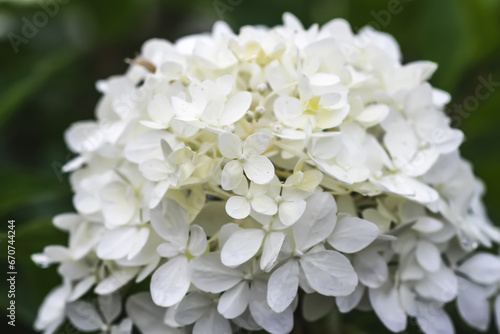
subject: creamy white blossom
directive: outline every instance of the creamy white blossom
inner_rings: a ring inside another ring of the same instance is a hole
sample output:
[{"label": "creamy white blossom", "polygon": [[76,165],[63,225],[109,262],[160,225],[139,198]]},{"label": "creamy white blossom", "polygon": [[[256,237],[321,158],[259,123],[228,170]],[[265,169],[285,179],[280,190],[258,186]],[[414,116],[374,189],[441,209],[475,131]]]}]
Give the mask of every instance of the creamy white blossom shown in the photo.
[{"label": "creamy white blossom", "polygon": [[[96,107],[96,119],[73,124],[64,135],[68,146],[77,156],[63,168],[71,173],[75,212],[55,216],[53,225],[69,234],[68,246],[50,245],[32,259],[41,266],[56,264],[63,283],[46,297],[35,322],[35,329],[53,334],[66,319],[80,330],[124,334],[136,329],[143,333],[232,333],[242,330],[289,334],[293,328],[294,312],[300,312],[308,322],[326,316],[336,305],[343,314],[357,308],[374,312],[390,332],[404,332],[411,316],[424,333],[454,333],[453,323],[443,307],[454,300],[462,319],[474,329],[485,331],[491,322],[490,303],[494,304],[495,322],[500,324],[500,256],[474,249],[500,243],[500,231],[490,223],[480,199],[485,189],[457,150],[463,139],[463,132],[452,128],[443,108],[451,97],[427,82],[438,66],[423,60],[403,65],[399,47],[393,37],[366,27],[355,34],[345,20],[338,19],[306,29],[292,14],[284,14],[284,24],[273,28],[246,26],[237,35],[223,22],[216,23],[211,34],[190,35],[173,42],[157,39],[148,40],[125,74],[100,81],[97,86],[103,96]],[[143,281],[151,283],[140,292],[132,286]]]}]

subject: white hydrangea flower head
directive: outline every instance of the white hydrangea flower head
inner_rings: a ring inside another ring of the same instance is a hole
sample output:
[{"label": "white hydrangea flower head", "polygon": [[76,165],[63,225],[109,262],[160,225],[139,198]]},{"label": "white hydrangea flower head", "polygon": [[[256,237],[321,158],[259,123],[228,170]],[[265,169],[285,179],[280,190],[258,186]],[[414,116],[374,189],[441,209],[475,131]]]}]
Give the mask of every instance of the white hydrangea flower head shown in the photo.
[{"label": "white hydrangea flower head", "polygon": [[[53,225],[69,233],[68,246],[48,246],[32,259],[41,266],[57,264],[63,283],[46,297],[35,323],[35,329],[52,334],[66,320],[82,331],[130,334],[134,327],[143,333],[233,333],[242,330],[287,334],[293,330],[294,312],[308,321],[320,320],[336,307],[342,314],[356,309],[373,310],[390,332],[404,331],[411,316],[425,333],[454,333],[453,325],[443,306],[455,300],[461,317],[473,328],[484,331],[490,323],[489,302],[494,299],[496,321],[500,324],[500,256],[474,250],[480,245],[488,248],[500,242],[500,231],[489,222],[481,201],[484,189],[458,151],[464,135],[453,127],[443,110],[450,96],[426,82],[438,66],[430,62],[401,63],[400,48],[391,36],[366,27],[355,35],[346,21],[338,19],[306,29],[292,14],[284,14],[284,25],[272,28],[246,26],[237,35],[223,22],[216,23],[211,34],[187,36],[173,43],[158,39],[148,40],[126,73],[97,83],[103,96],[96,109],[96,120],[76,123],[64,134],[68,146],[77,156],[63,168],[71,174],[75,212],[56,216]],[[144,281],[150,286],[131,296],[128,288]]]}]

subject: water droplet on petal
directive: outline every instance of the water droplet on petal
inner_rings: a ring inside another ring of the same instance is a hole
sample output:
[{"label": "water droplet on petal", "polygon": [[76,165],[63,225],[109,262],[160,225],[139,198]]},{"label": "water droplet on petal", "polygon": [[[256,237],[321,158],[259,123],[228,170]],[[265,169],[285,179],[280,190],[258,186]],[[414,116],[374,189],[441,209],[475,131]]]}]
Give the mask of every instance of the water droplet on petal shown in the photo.
[{"label": "water droplet on petal", "polygon": [[469,250],[474,250],[478,248],[478,244],[476,241],[472,241],[465,237],[462,237],[461,242],[463,247]]}]

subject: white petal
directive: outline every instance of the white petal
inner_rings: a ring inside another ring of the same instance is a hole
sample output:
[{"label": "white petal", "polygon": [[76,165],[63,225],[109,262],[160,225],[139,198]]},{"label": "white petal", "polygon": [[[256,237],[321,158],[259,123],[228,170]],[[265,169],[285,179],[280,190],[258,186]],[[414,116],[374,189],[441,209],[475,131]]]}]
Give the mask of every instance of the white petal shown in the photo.
[{"label": "white petal", "polygon": [[371,288],[377,288],[381,286],[387,279],[388,275],[388,269],[387,264],[383,257],[373,250],[368,249],[354,255],[353,262],[353,266],[355,270],[358,275],[360,282],[367,286]]},{"label": "white petal", "polygon": [[[378,209],[373,208],[369,208],[362,211],[362,218],[375,224],[379,229],[381,233],[384,233],[389,231],[390,229],[391,219],[383,215]],[[353,214],[354,216],[357,214]]]},{"label": "white petal", "polygon": [[420,181],[400,174],[392,174],[385,176],[376,182],[380,185],[385,189],[390,192],[404,196],[414,201],[425,204],[434,202],[440,197],[436,190]]},{"label": "white petal", "polygon": [[307,147],[310,154],[316,158],[325,160],[330,159],[336,156],[341,149],[343,145],[342,134],[338,132],[333,132],[327,133],[324,136],[322,131],[321,135],[313,136]]},{"label": "white petal", "polygon": [[340,78],[337,75],[329,73],[316,73],[309,77],[311,85],[316,86],[329,86],[334,85],[340,82]]},{"label": "white petal", "polygon": [[95,121],[81,121],[71,125],[69,129],[68,128],[64,134],[65,140],[68,146],[73,152],[78,153],[84,151],[94,151],[102,145],[104,141],[104,137],[105,133],[103,131]]},{"label": "white petal", "polygon": [[293,226],[293,235],[295,240],[296,246],[299,250],[305,250],[326,239],[327,236],[330,235],[336,224],[337,218],[337,205],[332,195],[328,193],[315,193],[307,199],[307,205],[303,214]]},{"label": "white petal", "polygon": [[304,213],[306,208],[306,201],[302,200],[298,200],[293,202],[284,202],[280,203],[279,208],[279,216],[280,220],[285,226],[289,226],[297,222]]},{"label": "white petal", "polygon": [[464,273],[474,281],[480,284],[494,284],[500,280],[500,258],[494,255],[486,253],[478,253],[473,256],[460,265],[459,270]]},{"label": "white petal", "polygon": [[161,140],[165,140],[172,146],[174,145],[175,141],[174,135],[166,131],[158,130],[151,130],[140,135],[135,139],[128,143],[124,152],[126,158],[130,161],[137,164],[153,159],[162,159],[163,157],[161,146]]},{"label": "white petal", "polygon": [[233,319],[239,316],[244,312],[248,305],[250,294],[249,286],[248,282],[242,281],[232,288],[223,293],[219,300],[217,311],[227,319]]},{"label": "white petal", "polygon": [[157,248],[157,253],[162,257],[167,258],[171,258],[176,256],[180,254],[181,249],[182,248],[177,245],[175,245],[169,242],[168,242],[160,244]]},{"label": "white petal", "polygon": [[123,267],[119,269],[112,271],[108,277],[103,280],[95,287],[94,292],[98,294],[109,294],[114,292],[125,285],[134,278],[137,274],[140,268],[138,267]]},{"label": "white petal", "polygon": [[262,242],[265,236],[265,232],[259,229],[243,229],[234,233],[226,242],[221,252],[221,260],[224,265],[231,267],[237,266],[251,259],[259,250],[262,244]]},{"label": "white petal", "polygon": [[169,160],[170,155],[174,152],[174,151],[173,147],[166,141],[167,140],[161,139],[160,144],[162,152],[163,158],[165,161]]},{"label": "white petal", "polygon": [[129,251],[127,255],[127,260],[130,260],[140,253],[144,248],[149,239],[150,233],[150,229],[146,227],[142,227],[140,228],[136,228],[136,232],[137,232],[135,240],[133,241],[129,247]]},{"label": "white petal", "polygon": [[94,306],[88,302],[82,301],[77,301],[72,303],[67,306],[67,314],[72,324],[78,329],[82,331],[95,331],[101,328],[103,324],[102,320]]},{"label": "white petal", "polygon": [[415,230],[424,233],[431,233],[436,232],[442,229],[443,225],[444,224],[440,221],[431,217],[419,217],[416,222],[411,228]]},{"label": "white petal", "polygon": [[460,315],[467,324],[472,327],[483,332],[487,330],[490,322],[490,305],[488,299],[488,293],[485,288],[460,277],[458,278],[459,288],[459,292],[456,303]]},{"label": "white petal", "polygon": [[240,186],[245,186],[241,184],[244,182],[247,186],[247,181],[243,174],[243,167],[241,163],[236,160],[232,160],[225,165],[222,172],[221,177],[221,185],[224,190],[232,190]]},{"label": "white petal", "polygon": [[67,282],[50,291],[48,295],[45,298],[38,312],[35,322],[34,327],[39,331],[47,329],[51,326],[55,325],[54,332],[59,325],[63,322],[65,318],[65,314],[66,302],[68,296],[71,292],[71,284]]},{"label": "white petal", "polygon": [[51,262],[62,262],[70,260],[72,256],[71,251],[65,247],[56,245],[52,246],[46,246],[44,249],[44,255],[46,255]]},{"label": "white petal", "polygon": [[206,123],[220,126],[223,125],[219,123],[219,119],[222,114],[224,106],[224,101],[221,99],[213,99],[208,102],[208,103],[204,109],[200,119]]},{"label": "white petal", "polygon": [[121,304],[121,296],[117,293],[107,295],[102,295],[98,297],[98,301],[99,307],[106,321],[106,323],[111,324],[121,312],[122,307]]},{"label": "white petal", "polygon": [[417,263],[415,254],[410,254],[402,264],[401,262],[400,275],[401,279],[405,281],[408,280],[420,280],[425,276],[425,272],[419,264]]},{"label": "white petal", "polygon": [[[302,176],[298,187],[301,191],[302,190],[313,193],[317,187],[321,182],[323,179],[323,175],[320,171],[316,170],[309,170],[302,173],[301,171]],[[287,192],[286,190],[285,193]]]},{"label": "white petal", "polygon": [[188,121],[195,121],[199,118],[203,111],[196,103],[190,103],[176,96],[172,96],[171,101],[173,109],[178,119]]},{"label": "white petal", "polygon": [[362,284],[358,284],[354,291],[354,292],[347,296],[339,296],[335,298],[336,303],[340,312],[343,313],[347,313],[354,309],[356,307],[357,307],[361,300],[364,294],[366,289],[364,285]]},{"label": "white petal", "polygon": [[416,293],[414,293],[413,289],[410,285],[406,284],[401,284],[399,287],[399,299],[401,306],[403,309],[407,314],[409,316],[415,317],[417,312],[416,309]]},{"label": "white petal", "polygon": [[163,125],[167,128],[174,114],[170,100],[166,95],[160,94],[156,94],[150,101],[147,108],[148,114],[153,121],[162,125]]},{"label": "white petal", "polygon": [[248,307],[240,316],[233,319],[232,320],[236,325],[249,331],[257,331],[262,329],[255,321]]},{"label": "white petal", "polygon": [[186,258],[182,256],[177,257],[172,259],[158,268],[153,275],[151,279],[151,284],[150,288],[153,301],[160,306],[171,306],[179,302],[185,295],[188,290],[190,283],[188,268],[188,262]]},{"label": "white petal", "polygon": [[166,129],[167,127],[168,126],[161,123],[158,123],[150,121],[144,120],[139,121],[141,125],[142,125],[148,128],[157,130],[162,129]]},{"label": "white petal", "polygon": [[358,278],[351,264],[347,258],[338,252],[328,250],[305,254],[300,260],[300,264],[310,286],[319,293],[328,296],[345,296],[352,293],[358,283]]},{"label": "white petal", "polygon": [[454,299],[457,295],[458,287],[457,279],[453,271],[442,265],[440,269],[433,273],[427,273],[426,277],[418,282],[415,286],[416,292],[425,298],[433,299],[442,302],[448,302]]},{"label": "white petal", "polygon": [[301,268],[299,271],[299,285],[301,289],[305,292],[309,294],[312,293],[316,293],[316,292],[310,285],[304,273],[304,270]]},{"label": "white petal", "polygon": [[338,112],[337,113],[341,112],[341,118],[340,120],[336,120],[331,117],[326,117],[325,121],[328,127],[334,127],[339,124],[344,117],[347,112],[346,110],[345,115],[342,111],[347,109],[342,109],[345,105],[347,98],[347,91],[348,93],[347,87],[337,86],[335,92],[327,93],[322,95],[320,101],[320,105],[321,105],[328,109],[339,109],[334,111]]},{"label": "white petal", "polygon": [[[358,151],[359,155],[352,157],[347,156],[349,151],[345,150],[341,152],[340,158],[344,160],[342,165],[338,164],[333,164],[318,160],[313,159],[317,166],[320,170],[336,179],[348,184],[351,184],[365,181],[370,175],[370,171],[365,165],[361,165],[361,161],[365,159],[365,153]],[[358,164],[357,166],[351,164],[350,159],[354,159],[351,163]]]},{"label": "white petal", "polygon": [[250,158],[245,162],[243,167],[246,175],[250,180],[258,184],[266,184],[270,182],[273,178],[275,174],[274,166],[270,160],[266,157],[262,156],[255,156]]},{"label": "white petal", "polygon": [[356,217],[344,217],[338,221],[332,234],[327,239],[328,243],[336,249],[345,253],[354,253],[359,251],[367,246],[376,239],[379,234],[379,230],[376,225],[366,220]]},{"label": "white petal", "polygon": [[228,100],[226,103],[222,114],[219,118],[219,123],[222,125],[228,125],[236,122],[243,117],[248,110],[251,104],[252,100],[252,95],[248,92],[239,92]]},{"label": "white petal", "polygon": [[73,199],[73,203],[78,212],[82,214],[92,214],[96,212],[101,208],[101,204],[98,198],[83,192],[79,192],[74,195]]},{"label": "white petal", "polygon": [[382,104],[371,105],[366,107],[357,117],[356,115],[356,120],[364,126],[366,127],[370,127],[381,122],[386,118],[389,113],[389,106]]},{"label": "white petal", "polygon": [[179,324],[184,325],[192,324],[206,314],[211,308],[213,303],[209,296],[206,294],[198,292],[192,292],[182,299],[182,301],[176,306],[175,315],[175,319]]},{"label": "white petal", "polygon": [[163,322],[163,317],[165,313],[165,309],[154,304],[152,300],[149,292],[140,292],[142,293],[135,294],[129,297],[126,303],[126,308],[127,314],[132,320],[134,324],[138,328],[141,333],[148,334],[159,334],[163,333],[174,334],[181,334],[184,332],[170,327]]},{"label": "white petal", "polygon": [[267,215],[272,215],[276,214],[278,210],[278,206],[274,200],[268,196],[266,195],[259,195],[254,197],[251,201],[251,205],[254,210],[259,213]]},{"label": "white petal", "polygon": [[59,266],[57,270],[59,274],[65,278],[74,280],[81,279],[87,276],[92,270],[90,266],[83,261],[65,261]]},{"label": "white petal", "polygon": [[150,256],[150,260],[149,264],[145,265],[139,272],[136,277],[135,282],[138,283],[142,282],[145,278],[149,277],[157,267],[161,260],[160,256],[156,256],[152,255],[154,256]]},{"label": "white petal", "polygon": [[137,236],[137,229],[133,227],[122,227],[106,231],[101,240],[97,246],[97,254],[100,258],[105,259],[119,259],[125,257],[130,250]]},{"label": "white petal", "polygon": [[161,202],[158,206],[151,210],[150,215],[151,224],[156,232],[164,239],[174,244],[186,247],[189,233],[189,218],[185,209],[174,200],[167,198]]},{"label": "white petal", "polygon": [[176,309],[174,305],[173,307],[167,308],[166,307],[166,312],[164,313],[163,320],[164,323],[169,326],[179,328],[177,327],[182,327],[182,325],[178,323],[175,319],[175,311]]},{"label": "white petal", "polygon": [[213,293],[219,293],[230,289],[243,280],[243,274],[240,270],[229,268],[222,264],[221,262],[219,253],[208,253],[190,261],[191,280],[193,284],[202,291]]},{"label": "white petal", "polygon": [[248,158],[252,157],[257,156],[265,152],[269,146],[271,139],[269,135],[264,133],[255,133],[247,137],[243,144],[243,152],[244,156]]},{"label": "white petal", "polygon": [[269,279],[267,293],[267,300],[269,305],[272,310],[278,313],[282,312],[291,304],[295,297],[296,297],[299,283],[299,265],[297,260],[291,259],[274,271],[271,275]]},{"label": "white petal", "polygon": [[417,244],[416,254],[416,258],[419,264],[425,269],[430,272],[434,272],[438,270],[441,264],[441,255],[439,250],[436,245],[425,240],[420,240]]},{"label": "white petal", "polygon": [[280,120],[285,120],[293,118],[301,114],[302,112],[302,107],[301,103],[299,99],[287,96],[279,96],[275,101],[273,110],[277,119]]},{"label": "white petal", "polygon": [[275,264],[282,246],[285,239],[285,234],[281,232],[270,232],[266,237],[264,244],[260,262],[260,268],[264,271],[269,272]]},{"label": "white petal", "polygon": [[65,173],[74,171],[82,167],[82,166],[86,161],[87,163],[87,157],[83,156],[78,156],[70,160],[63,165],[61,170]]},{"label": "white petal", "polygon": [[152,191],[150,196],[149,207],[151,209],[155,208],[161,201],[164,197],[171,185],[171,181],[165,180],[156,184],[156,185]]},{"label": "white petal", "polygon": [[111,327],[111,333],[109,334],[130,334],[132,331],[133,324],[132,320],[128,318],[124,318],[120,323]]},{"label": "white petal", "polygon": [[143,162],[139,165],[139,169],[146,179],[153,181],[160,181],[168,178],[171,173],[171,170],[168,164],[164,160],[156,159],[151,159]]},{"label": "white petal", "polygon": [[193,329],[193,334],[230,334],[232,333],[230,324],[228,320],[224,318],[221,314],[220,315],[214,307],[210,311],[197,321]]},{"label": "white petal", "polygon": [[417,310],[417,315],[416,319],[419,326],[426,334],[453,334],[455,333],[451,319],[441,307],[435,303],[431,302],[427,303],[416,300]]},{"label": "white petal", "polygon": [[71,250],[73,259],[80,259],[86,255],[87,255],[90,250],[100,241],[104,231],[103,225],[91,223],[82,222],[74,229],[70,235],[69,246]]},{"label": "white petal", "polygon": [[73,287],[73,291],[68,299],[68,301],[74,301],[78,299],[86,293],[96,282],[96,278],[94,275],[90,275],[79,282]]},{"label": "white petal", "polygon": [[384,144],[394,161],[395,160],[404,162],[412,160],[410,159],[414,156],[418,149],[418,140],[415,133],[410,124],[409,124],[402,121],[398,123],[393,123],[387,131],[383,139]]},{"label": "white petal", "polygon": [[250,213],[251,209],[251,205],[249,201],[245,197],[239,196],[233,196],[227,200],[225,207],[227,214],[231,217],[235,219],[243,219],[247,217]]},{"label": "white petal", "polygon": [[257,196],[266,194],[267,195],[271,197],[275,197],[278,196],[281,188],[281,183],[277,178],[276,176],[271,183],[264,185],[251,182],[249,187],[248,194],[250,196]]},{"label": "white petal", "polygon": [[63,213],[65,214],[60,214],[54,217],[53,220],[53,224],[58,228],[62,230],[68,231],[73,229],[80,225],[83,221],[83,218],[78,215],[79,214],[71,213]]},{"label": "white petal", "polygon": [[218,140],[218,146],[221,153],[225,158],[232,159],[236,159],[240,157],[242,153],[242,144],[240,139],[237,135],[228,132],[224,132],[219,135]]},{"label": "white petal", "polygon": [[404,330],[407,325],[407,317],[399,302],[397,290],[393,287],[391,282],[387,281],[383,286],[377,289],[369,289],[369,298],[372,306],[375,312],[385,326],[393,332],[399,332]]},{"label": "white petal", "polygon": [[285,86],[289,83],[286,71],[280,66],[275,62],[268,65],[265,69],[265,73],[267,81],[268,79],[269,84],[273,90],[273,91],[277,91],[283,93],[279,95],[287,95],[291,88],[287,90]]},{"label": "white petal", "polygon": [[231,235],[232,235],[236,232],[242,229],[237,224],[233,223],[226,223],[220,228],[219,239],[218,244],[219,242],[219,248],[222,249],[225,244]]},{"label": "white petal", "polygon": [[200,226],[196,225],[191,225],[190,232],[190,237],[188,247],[189,253],[194,256],[198,256],[204,253],[207,249],[208,242],[207,241],[207,237],[204,231]]},{"label": "white petal", "polygon": [[251,287],[251,300],[249,306],[252,316],[257,324],[258,324],[267,331],[273,334],[285,334],[290,332],[293,327],[293,311],[291,307],[289,307],[280,313],[274,312],[269,306],[266,299],[267,289],[265,282],[254,281]]}]

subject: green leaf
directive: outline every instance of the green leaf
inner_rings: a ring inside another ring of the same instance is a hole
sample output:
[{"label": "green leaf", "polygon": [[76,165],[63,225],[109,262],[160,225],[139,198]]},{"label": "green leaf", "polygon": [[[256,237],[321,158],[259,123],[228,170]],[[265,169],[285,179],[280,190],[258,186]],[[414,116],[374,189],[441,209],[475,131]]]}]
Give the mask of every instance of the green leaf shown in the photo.
[{"label": "green leaf", "polygon": [[46,200],[69,195],[70,190],[67,184],[62,182],[58,179],[56,174],[45,173],[24,168],[0,166],[0,175],[2,175],[3,186],[0,195],[0,215],[4,215],[8,212],[20,207],[34,202]]},{"label": "green leaf", "polygon": [[43,59],[23,68],[19,68],[19,75],[20,79],[16,82],[12,83],[7,89],[0,93],[0,101],[3,101],[0,105],[0,127],[4,124],[9,117],[37,90],[57,71],[64,68],[77,58],[78,53],[73,49],[63,49],[65,50],[55,52]]}]

